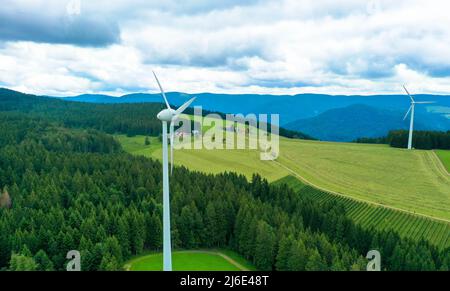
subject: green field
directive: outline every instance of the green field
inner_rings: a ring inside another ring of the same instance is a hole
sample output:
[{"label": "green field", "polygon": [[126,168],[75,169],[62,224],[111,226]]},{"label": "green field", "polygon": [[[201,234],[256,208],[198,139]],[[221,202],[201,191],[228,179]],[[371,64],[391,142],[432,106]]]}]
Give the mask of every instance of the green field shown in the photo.
[{"label": "green field", "polygon": [[446,169],[449,174],[450,174],[450,150],[437,150],[435,151],[437,155]]},{"label": "green field", "polygon": [[[251,264],[237,254],[231,251],[175,251],[172,255],[173,270],[178,271],[230,271],[251,270],[255,270]],[[163,260],[162,253],[156,253],[142,256],[135,258],[127,263],[124,268],[131,271],[158,271],[162,270]]]},{"label": "green field", "polygon": [[396,232],[401,236],[418,241],[423,239],[442,249],[450,246],[450,224],[443,222],[394,210],[380,206],[371,205],[367,203],[355,201],[354,199],[344,197],[332,194],[313,188],[302,183],[292,175],[275,182],[278,184],[284,183],[296,191],[302,189],[301,194],[320,202],[336,201],[343,204],[349,217],[357,223],[367,229],[374,228],[378,230],[392,230]]},{"label": "green field", "polygon": [[[409,151],[402,149],[392,148],[386,145],[357,144],[353,143],[337,143],[288,139],[280,137],[280,156],[275,162],[261,161],[259,157],[259,151],[253,150],[175,150],[175,164],[182,165],[194,170],[212,173],[218,173],[226,171],[232,171],[244,174],[249,177],[256,172],[270,181],[276,181],[288,175],[293,175],[320,189],[374,204],[386,206],[447,221],[450,221],[450,177],[444,170],[435,154],[431,151],[423,151],[419,150]],[[157,139],[149,146],[144,146],[144,136],[130,137],[118,136],[125,150],[131,153],[161,159],[162,151]]]},{"label": "green field", "polygon": [[[259,153],[255,150],[208,150],[175,150],[175,164],[185,166],[193,170],[217,174],[226,171],[232,171],[245,174],[247,177],[251,177],[253,173],[257,172],[269,180],[274,181],[288,175],[288,172],[275,163],[266,162],[259,160]],[[123,135],[116,136],[126,151],[133,154],[146,156],[161,160],[162,158],[162,152],[161,145],[157,139],[149,146],[144,145],[145,136],[127,137]]]},{"label": "green field", "polygon": [[432,151],[408,150],[392,148],[386,145],[373,145],[346,143],[335,143],[300,141],[283,139],[279,162],[289,168],[304,179],[321,188],[354,198],[400,209],[443,219],[450,220],[450,177],[440,165],[439,161]]}]

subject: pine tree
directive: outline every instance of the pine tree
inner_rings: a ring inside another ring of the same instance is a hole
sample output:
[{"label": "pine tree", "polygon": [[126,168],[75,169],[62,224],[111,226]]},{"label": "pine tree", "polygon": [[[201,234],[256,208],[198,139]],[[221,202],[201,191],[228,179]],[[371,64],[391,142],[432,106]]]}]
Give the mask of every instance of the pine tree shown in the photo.
[{"label": "pine tree", "polygon": [[293,242],[293,240],[292,236],[284,236],[280,239],[278,251],[276,258],[276,269],[279,271],[286,271],[290,270],[288,262],[291,254],[291,250]]},{"label": "pine tree", "polygon": [[160,249],[162,245],[162,224],[161,219],[156,213],[152,213],[154,214],[148,216],[146,222],[146,230],[147,228],[146,237],[146,244],[147,248],[154,250]]},{"label": "pine tree", "polygon": [[94,258],[92,253],[94,246],[94,245],[90,240],[83,236],[82,236],[79,243],[78,250],[80,251],[81,259],[81,270],[84,271],[91,271],[95,270],[95,265]]},{"label": "pine tree", "polygon": [[179,231],[180,239],[185,249],[186,248],[192,248],[196,247],[196,243],[193,231],[194,227],[194,219],[192,211],[191,213],[191,208],[188,206],[184,206],[181,211],[181,214],[177,220],[177,227]]},{"label": "pine tree", "polygon": [[308,256],[306,248],[302,240],[294,240],[292,243],[289,254],[289,257],[287,262],[288,264],[288,269],[292,271],[304,271],[308,260]]},{"label": "pine tree", "polygon": [[144,220],[142,216],[137,214],[135,211],[132,211],[129,225],[130,229],[131,247],[132,253],[134,254],[138,254],[142,252],[143,250],[146,233],[145,232],[145,224]]},{"label": "pine tree", "polygon": [[274,262],[276,240],[275,235],[272,228],[266,222],[261,220],[258,224],[256,235],[256,240],[254,254],[254,262],[258,269],[265,271],[269,271],[272,270]]},{"label": "pine tree", "polygon": [[122,250],[120,246],[119,242],[115,236],[113,236],[107,238],[105,244],[105,251],[111,255],[117,263],[121,263],[123,260]]},{"label": "pine tree", "polygon": [[209,202],[206,208],[205,219],[205,224],[206,232],[209,236],[206,245],[209,247],[217,246],[218,242],[218,238],[217,231],[218,227],[216,219],[216,211],[214,206],[213,203]]},{"label": "pine tree", "polygon": [[129,231],[128,224],[126,221],[125,217],[120,217],[118,223],[118,232],[116,236],[122,249],[122,254],[123,252],[124,257],[129,257],[131,254],[131,248]]},{"label": "pine tree", "polygon": [[327,266],[325,260],[322,258],[317,249],[313,249],[312,251],[311,249],[311,254],[309,256],[308,261],[305,267],[305,270],[308,271],[325,271],[327,270]]},{"label": "pine tree", "polygon": [[36,270],[43,271],[53,271],[54,269],[53,263],[51,261],[44,250],[39,250],[34,257],[34,261],[36,262],[37,266]]},{"label": "pine tree", "polygon": [[35,261],[32,257],[26,255],[13,253],[11,257],[9,270],[12,271],[33,271],[37,270],[38,266]]},{"label": "pine tree", "polygon": [[120,266],[116,258],[112,255],[108,253],[102,258],[99,266],[99,270],[104,271],[116,271],[120,269]]}]

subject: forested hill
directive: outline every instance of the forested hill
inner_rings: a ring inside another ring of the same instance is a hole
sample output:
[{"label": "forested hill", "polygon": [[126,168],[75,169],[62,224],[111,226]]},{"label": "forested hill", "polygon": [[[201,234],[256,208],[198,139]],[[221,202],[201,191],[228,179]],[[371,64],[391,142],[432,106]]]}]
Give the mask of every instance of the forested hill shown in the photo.
[{"label": "forested hill", "polygon": [[[77,102],[68,102],[55,98],[45,97],[26,94],[7,89],[0,88],[0,112],[21,112],[34,117],[44,118],[47,120],[55,121],[67,127],[84,128],[94,128],[111,134],[116,133],[123,133],[131,136],[136,135],[147,135],[156,136],[160,134],[161,130],[161,125],[156,116],[158,112],[165,107],[162,103],[101,104]],[[311,137],[300,132],[280,128],[280,135],[292,138],[312,139]],[[193,114],[192,108],[188,108],[184,113]],[[208,114],[210,111],[203,111],[203,114]]]},{"label": "forested hill", "polygon": [[[66,261],[65,256],[69,250],[81,250],[82,270],[117,270],[132,256],[148,251],[160,251],[162,240],[162,195],[161,166],[159,162],[142,157],[135,157],[122,152],[114,140],[103,133],[91,130],[68,129],[43,118],[28,117],[21,113],[3,112],[0,118],[0,260],[0,270],[64,270]],[[302,192],[316,190],[306,185],[296,193],[285,185],[272,185],[255,175],[251,182],[237,174],[207,175],[176,167],[171,180],[171,204],[173,247],[187,249],[210,248],[231,248],[250,260],[261,270],[365,270],[367,261],[364,257],[370,249],[379,249],[383,255],[383,268],[389,270],[448,270],[450,266],[450,251],[437,249],[426,242],[415,242],[400,238],[397,234],[390,232],[367,231],[354,224],[346,215],[342,205],[334,202],[325,204],[308,198]]]},{"label": "forested hill", "polygon": [[164,106],[158,103],[132,104],[92,104],[73,102],[67,102],[53,98],[43,97],[25,94],[7,89],[0,89],[0,111],[28,113],[27,116],[43,118],[51,121],[55,121],[67,127],[94,128],[109,133],[123,133],[131,135],[141,134],[144,135],[158,135],[161,131],[161,123],[156,119],[156,115]]},{"label": "forested hill", "polygon": [[85,153],[89,152],[104,153],[117,153],[122,152],[121,146],[112,136],[93,129],[80,130],[82,129],[71,129],[63,128],[46,120],[28,117],[20,113],[7,113],[3,112],[0,116],[0,147],[5,147],[13,145],[21,145],[25,143],[33,143],[38,145],[51,152],[72,152]]}]

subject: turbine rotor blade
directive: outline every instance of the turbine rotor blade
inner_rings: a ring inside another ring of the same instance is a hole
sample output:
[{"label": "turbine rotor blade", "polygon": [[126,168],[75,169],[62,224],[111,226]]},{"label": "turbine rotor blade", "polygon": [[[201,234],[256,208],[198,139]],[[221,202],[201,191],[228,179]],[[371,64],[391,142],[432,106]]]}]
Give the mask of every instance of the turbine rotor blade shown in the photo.
[{"label": "turbine rotor blade", "polygon": [[185,103],[176,110],[175,115],[176,116],[180,115],[196,98],[197,97],[194,97],[192,98]]},{"label": "turbine rotor blade", "polygon": [[414,102],[417,104],[433,104],[437,102],[429,101],[422,101],[420,102]]},{"label": "turbine rotor blade", "polygon": [[410,106],[406,114],[405,115],[403,120],[407,120],[406,119],[412,108],[412,106]]},{"label": "turbine rotor blade", "polygon": [[171,158],[171,162],[170,160],[171,167],[170,172],[172,176],[173,171],[173,167],[174,155],[173,156],[174,150],[174,144],[173,146],[174,140],[174,120],[172,120],[170,124],[170,147],[171,147],[170,151],[172,152],[170,154]]},{"label": "turbine rotor blade", "polygon": [[161,85],[157,76],[154,71],[152,71],[159,87],[162,95],[166,104],[167,108],[170,109],[171,109],[164,91]]},{"label": "turbine rotor blade", "polygon": [[405,91],[410,98],[412,102],[416,102],[415,101],[407,89],[405,85],[403,85],[403,87]]}]

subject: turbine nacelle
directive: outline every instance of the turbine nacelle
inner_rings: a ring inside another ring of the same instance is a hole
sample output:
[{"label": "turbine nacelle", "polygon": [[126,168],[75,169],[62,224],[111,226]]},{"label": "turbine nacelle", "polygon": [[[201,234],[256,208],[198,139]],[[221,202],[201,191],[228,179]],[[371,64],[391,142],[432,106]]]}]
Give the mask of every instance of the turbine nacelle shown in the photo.
[{"label": "turbine nacelle", "polygon": [[157,114],[157,118],[162,121],[169,122],[171,122],[175,120],[176,118],[176,111],[170,108],[168,108],[161,111]]}]

